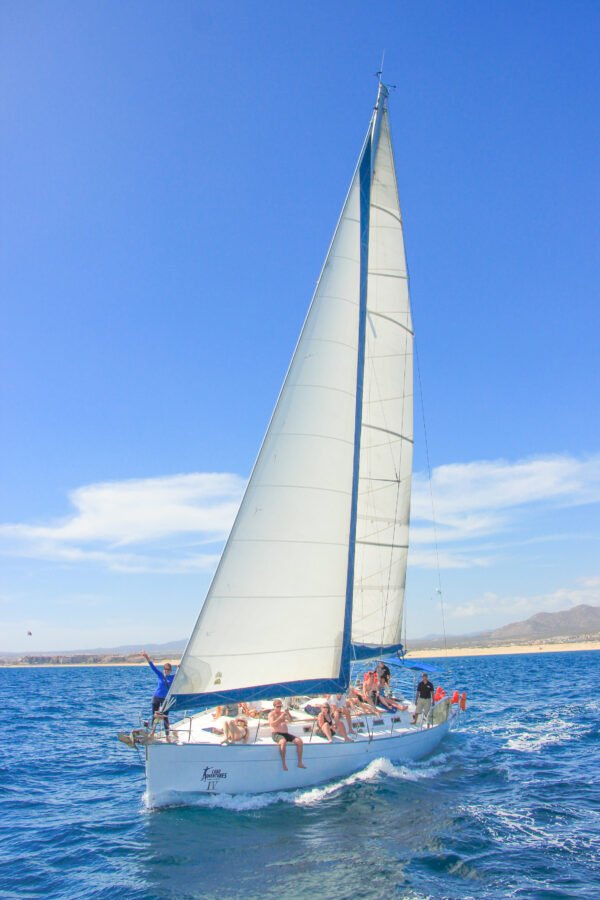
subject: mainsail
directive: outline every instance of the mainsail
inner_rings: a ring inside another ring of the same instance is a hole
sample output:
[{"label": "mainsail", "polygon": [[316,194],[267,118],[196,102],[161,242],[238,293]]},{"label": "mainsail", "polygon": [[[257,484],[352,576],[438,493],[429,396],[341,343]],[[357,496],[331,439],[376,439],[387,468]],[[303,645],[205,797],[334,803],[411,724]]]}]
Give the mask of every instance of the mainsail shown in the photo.
[{"label": "mainsail", "polygon": [[343,690],[349,683],[351,660],[373,649],[390,649],[400,639],[407,551],[412,455],[412,331],[400,211],[386,105],[387,91],[381,84],[378,99],[351,185],[297,346],[235,522],[169,695],[174,706],[193,708],[224,701]]}]

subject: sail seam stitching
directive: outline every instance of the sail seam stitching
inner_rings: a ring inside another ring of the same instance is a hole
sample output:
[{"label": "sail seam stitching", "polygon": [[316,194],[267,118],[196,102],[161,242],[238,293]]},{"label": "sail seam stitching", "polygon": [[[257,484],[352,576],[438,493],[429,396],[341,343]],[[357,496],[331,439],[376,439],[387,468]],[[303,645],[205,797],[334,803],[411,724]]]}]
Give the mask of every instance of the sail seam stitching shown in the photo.
[{"label": "sail seam stitching", "polygon": [[394,324],[403,329],[412,336],[414,336],[414,332],[405,325],[389,316],[379,312],[371,310],[369,310],[369,315],[377,317],[382,318]]},{"label": "sail seam stitching", "polygon": [[378,426],[371,425],[363,422],[363,427],[368,429],[377,431],[392,435],[413,444],[414,440],[397,432]]},{"label": "sail seam stitching", "polygon": [[[402,221],[401,217],[391,210],[378,204],[372,203],[371,205],[372,207],[381,211],[389,215],[397,221],[402,226]],[[373,225],[374,228],[379,227],[383,226],[379,226]]]},{"label": "sail seam stitching", "polygon": [[408,544],[396,544],[390,543],[376,542],[361,540],[356,539],[356,543],[359,544],[371,546],[378,546],[382,547],[404,549],[408,549]]},{"label": "sail seam stitching", "polygon": [[353,442],[347,439],[331,435],[318,434],[314,433],[273,431],[273,435],[282,436],[304,437],[308,437],[341,442],[345,444],[352,444]]},{"label": "sail seam stitching", "polygon": [[265,538],[236,538],[235,541],[239,543],[269,543],[302,544],[322,546],[335,546],[346,547],[346,542],[339,542],[319,540],[310,540],[288,539],[267,537]]},{"label": "sail seam stitching", "polygon": [[399,274],[393,273],[381,272],[374,270],[370,270],[368,273],[369,276],[372,276],[386,278],[391,278],[408,281],[408,274]]},{"label": "sail seam stitching", "polygon": [[354,394],[348,390],[330,385],[325,385],[306,383],[297,383],[294,389],[299,388],[304,388],[324,390],[332,391],[344,394],[353,398]]}]

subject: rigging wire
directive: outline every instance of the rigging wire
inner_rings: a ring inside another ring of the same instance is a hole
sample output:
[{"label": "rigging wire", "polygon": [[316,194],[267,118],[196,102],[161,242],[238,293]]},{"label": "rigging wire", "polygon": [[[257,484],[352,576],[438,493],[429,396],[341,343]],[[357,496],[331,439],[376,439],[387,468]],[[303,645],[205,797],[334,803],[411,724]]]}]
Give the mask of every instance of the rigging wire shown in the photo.
[{"label": "rigging wire", "polygon": [[432,475],[429,452],[428,441],[421,375],[417,345],[416,338],[414,339],[414,352],[422,416],[424,436],[424,443],[426,459],[432,515],[438,586],[436,592],[440,599],[440,605],[444,646],[444,650],[447,655],[447,639],[445,621],[445,613],[444,602],[441,579],[441,574],[439,558],[439,549],[437,533],[437,523],[436,519],[432,480]]}]

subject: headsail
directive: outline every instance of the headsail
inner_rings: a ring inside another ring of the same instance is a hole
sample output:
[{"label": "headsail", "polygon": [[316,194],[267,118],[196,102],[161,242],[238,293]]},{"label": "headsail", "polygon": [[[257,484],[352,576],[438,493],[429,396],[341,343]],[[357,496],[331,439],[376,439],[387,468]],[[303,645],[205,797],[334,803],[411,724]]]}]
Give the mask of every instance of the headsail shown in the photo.
[{"label": "headsail", "polygon": [[[412,416],[403,406],[412,402],[412,369],[398,376],[397,365],[411,357],[410,328],[402,235],[385,101],[386,90],[381,86],[379,99],[317,288],[271,421],[221,560],[170,692],[177,707],[194,707],[224,700],[338,690],[348,685],[352,641],[380,644],[399,633],[406,553],[395,545],[407,544],[408,510]],[[383,582],[391,589],[392,603],[380,592]],[[353,618],[353,593],[359,598]]]},{"label": "headsail", "polygon": [[383,109],[379,140],[374,161],[370,209],[368,293],[359,487],[359,498],[353,607],[352,639],[355,644],[383,650],[399,644],[401,637],[408,542],[413,445],[413,335],[402,224],[387,109]]}]

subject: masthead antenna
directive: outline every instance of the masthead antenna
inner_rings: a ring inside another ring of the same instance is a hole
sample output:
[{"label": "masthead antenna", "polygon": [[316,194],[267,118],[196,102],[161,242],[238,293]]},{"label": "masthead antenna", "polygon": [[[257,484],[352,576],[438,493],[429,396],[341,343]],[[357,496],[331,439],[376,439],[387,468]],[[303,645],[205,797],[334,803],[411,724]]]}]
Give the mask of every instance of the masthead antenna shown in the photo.
[{"label": "masthead antenna", "polygon": [[383,50],[382,54],[382,58],[380,68],[375,74],[376,78],[377,76],[380,84],[382,83],[382,79],[384,67],[385,54],[385,50]]},{"label": "masthead antenna", "polygon": [[382,86],[388,91],[396,88],[396,85],[389,84],[385,84],[382,79],[383,75],[385,55],[385,49],[382,54],[381,67],[375,74],[378,79],[380,90]]}]

